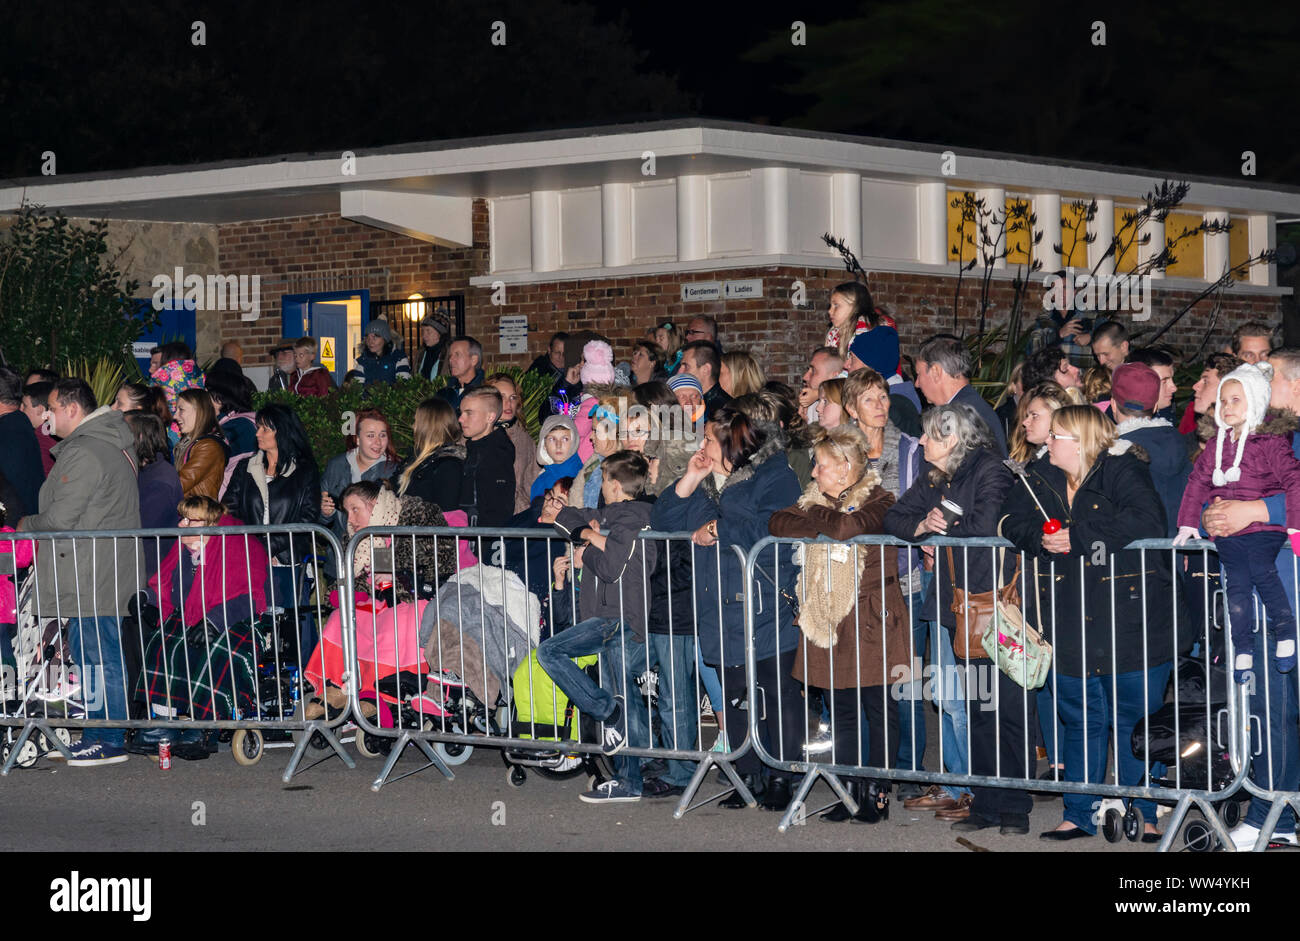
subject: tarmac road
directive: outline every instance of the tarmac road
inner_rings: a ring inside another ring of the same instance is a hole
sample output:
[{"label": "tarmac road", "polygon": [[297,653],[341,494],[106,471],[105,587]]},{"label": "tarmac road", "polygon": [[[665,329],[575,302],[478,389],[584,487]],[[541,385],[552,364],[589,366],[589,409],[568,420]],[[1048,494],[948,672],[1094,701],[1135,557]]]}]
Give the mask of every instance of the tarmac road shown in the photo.
[{"label": "tarmac road", "polygon": [[[1029,836],[1000,836],[996,829],[956,835],[930,814],[908,814],[895,799],[889,820],[877,825],[829,824],[813,819],[782,834],[777,831],[778,815],[760,810],[726,810],[710,804],[674,821],[675,800],[643,800],[638,803],[594,807],[577,800],[586,785],[583,776],[556,782],[531,773],[522,788],[511,787],[498,750],[479,747],[449,782],[432,768],[372,792],[369,787],[382,765],[360,757],[353,771],[333,756],[303,770],[286,786],[280,779],[291,753],[286,749],[268,750],[257,766],[239,767],[225,747],[201,763],[178,760],[164,773],[151,758],[132,756],[127,763],[82,770],[44,759],[33,769],[16,769],[0,782],[0,826],[11,851],[260,851],[286,849],[309,852],[351,850],[626,850],[663,851],[860,850],[902,852],[973,852],[955,841],[959,835],[990,851],[1078,852],[1154,852],[1155,846],[1129,843],[1109,844],[1101,837],[1052,845],[1039,840],[1036,833],[1053,828],[1060,820],[1060,799],[1036,800]],[[402,771],[419,769],[425,759],[410,748],[397,768]],[[815,808],[830,802],[830,788],[819,782],[809,804]],[[703,790],[706,796],[723,791],[711,775]]]}]

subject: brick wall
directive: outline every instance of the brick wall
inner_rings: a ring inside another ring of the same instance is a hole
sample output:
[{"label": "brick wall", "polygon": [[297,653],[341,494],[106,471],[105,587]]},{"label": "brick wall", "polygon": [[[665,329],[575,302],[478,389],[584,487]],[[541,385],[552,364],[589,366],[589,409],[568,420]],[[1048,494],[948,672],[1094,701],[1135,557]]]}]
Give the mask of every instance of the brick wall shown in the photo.
[{"label": "brick wall", "polygon": [[[552,332],[593,328],[612,339],[618,361],[630,358],[631,344],[656,322],[669,319],[682,326],[696,314],[712,314],[719,322],[724,346],[751,350],[771,377],[790,381],[802,374],[809,352],[823,341],[829,290],[846,277],[841,268],[760,267],[628,277],[597,281],[564,280],[507,286],[505,306],[492,306],[490,288],[469,286],[469,278],[488,274],[487,203],[474,201],[472,248],[446,249],[326,214],[219,226],[219,270],[224,274],[262,275],[262,317],[255,323],[242,323],[236,314],[221,315],[221,339],[239,339],[245,347],[245,364],[264,363],[281,330],[279,303],[288,276],[334,268],[365,268],[372,299],[403,298],[416,291],[428,294],[464,293],[467,330],[483,342],[489,364],[526,363],[543,350]],[[913,349],[930,333],[953,330],[954,277],[882,272],[871,277],[872,295],[898,319],[904,350]],[[1209,334],[1208,349],[1222,347],[1234,326],[1248,319],[1280,321],[1279,298],[1227,291],[1215,325],[1209,329],[1213,299],[1202,300],[1165,339],[1190,355]],[[680,285],[685,282],[762,278],[765,296],[760,299],[689,304],[681,302]],[[527,314],[530,329],[528,354],[505,356],[497,353],[496,323],[501,314]],[[1187,292],[1157,292],[1151,321],[1134,326],[1152,331],[1194,296]],[[997,280],[992,285],[990,323],[1004,320],[1011,301],[1011,283]],[[968,278],[963,285],[962,322],[973,325],[979,286]],[[807,304],[800,310],[791,305],[791,290],[796,280],[804,282]],[[1035,285],[1029,298],[1034,313],[1041,309],[1041,285]]]}]

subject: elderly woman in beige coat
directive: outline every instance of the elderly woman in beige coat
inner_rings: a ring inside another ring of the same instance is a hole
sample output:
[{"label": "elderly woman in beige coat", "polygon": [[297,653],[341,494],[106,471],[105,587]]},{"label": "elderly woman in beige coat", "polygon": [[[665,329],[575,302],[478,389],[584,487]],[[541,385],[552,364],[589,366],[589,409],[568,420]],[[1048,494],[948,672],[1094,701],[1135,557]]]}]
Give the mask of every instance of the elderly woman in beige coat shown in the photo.
[{"label": "elderly woman in beige coat", "polygon": [[[773,514],[768,527],[774,536],[807,539],[827,537],[828,541],[804,545],[798,592],[801,647],[795,661],[794,676],[808,685],[830,691],[833,733],[832,763],[884,769],[895,751],[899,732],[897,704],[890,692],[890,683],[908,681],[910,642],[908,610],[899,587],[897,550],[891,547],[842,545],[855,536],[881,533],[884,515],[895,499],[868,464],[868,441],[856,427],[844,425],[822,433],[815,441],[812,482],[796,505]],[[875,823],[888,818],[888,785],[852,777],[844,782],[860,810],[854,816],[840,803],[822,818],[835,823],[852,817],[856,822]],[[860,715],[865,710],[871,734],[864,754],[860,734]]]}]

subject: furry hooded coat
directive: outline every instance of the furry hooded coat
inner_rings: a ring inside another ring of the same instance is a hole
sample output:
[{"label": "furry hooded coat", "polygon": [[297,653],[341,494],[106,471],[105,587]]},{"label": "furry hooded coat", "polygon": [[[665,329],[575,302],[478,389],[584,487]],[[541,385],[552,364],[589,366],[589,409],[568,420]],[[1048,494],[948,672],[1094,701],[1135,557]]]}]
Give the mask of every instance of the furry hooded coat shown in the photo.
[{"label": "furry hooded coat", "polygon": [[895,497],[881,486],[878,474],[870,470],[837,500],[828,497],[812,482],[794,506],[773,514],[768,526],[773,536],[821,540],[796,547],[796,558],[802,561],[797,591],[802,642],[794,666],[794,678],[823,689],[883,686],[908,676],[910,653],[909,613],[899,587],[897,548],[865,545],[854,548],[842,543],[856,536],[881,533],[885,514]]}]

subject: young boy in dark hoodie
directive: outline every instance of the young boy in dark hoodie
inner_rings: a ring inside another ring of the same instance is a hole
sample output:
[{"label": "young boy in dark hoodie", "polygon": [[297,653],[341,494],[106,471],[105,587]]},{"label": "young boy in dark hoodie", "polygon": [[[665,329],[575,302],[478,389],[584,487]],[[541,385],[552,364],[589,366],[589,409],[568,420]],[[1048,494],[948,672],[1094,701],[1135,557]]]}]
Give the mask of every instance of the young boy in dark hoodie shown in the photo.
[{"label": "young boy in dark hoodie", "polygon": [[[597,510],[567,507],[556,517],[555,528],[566,537],[584,542],[573,554],[572,568],[580,572],[578,611],[581,620],[542,643],[537,649],[537,661],[578,710],[602,722],[601,750],[612,757],[630,743],[641,748],[649,744],[648,718],[640,709],[626,710],[626,691],[646,669],[646,603],[644,578],[654,569],[656,557],[654,543],[638,539],[638,533],[649,526],[651,505],[636,498],[643,492],[649,469],[643,454],[620,450],[605,460],[601,487],[605,505]],[[640,801],[642,786],[640,759],[624,757],[615,762],[616,778],[579,797],[590,803]],[[565,584],[571,564],[567,554],[554,562],[556,608],[572,601]],[[599,687],[571,659],[601,653],[602,682]]]}]

